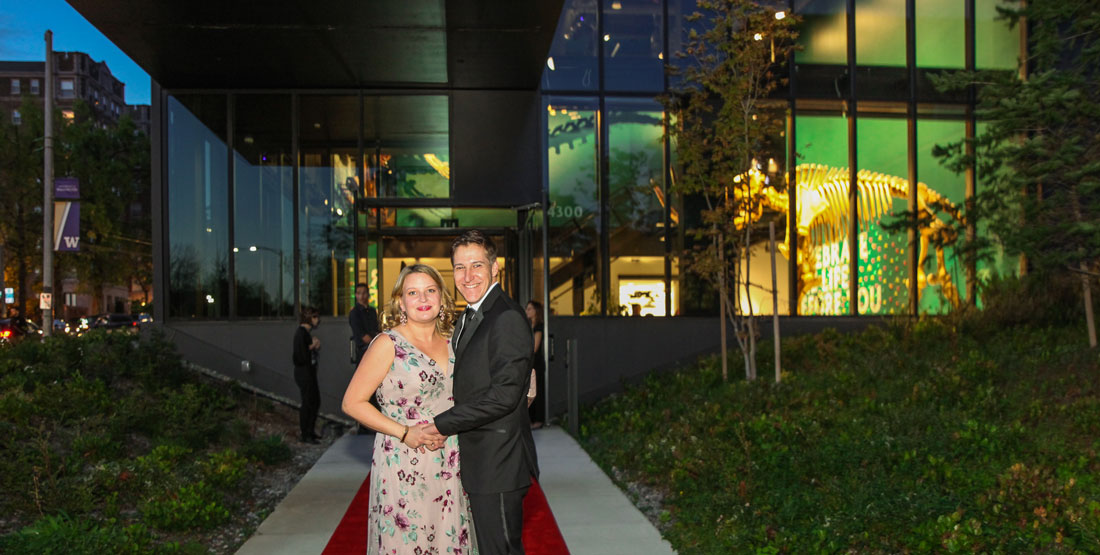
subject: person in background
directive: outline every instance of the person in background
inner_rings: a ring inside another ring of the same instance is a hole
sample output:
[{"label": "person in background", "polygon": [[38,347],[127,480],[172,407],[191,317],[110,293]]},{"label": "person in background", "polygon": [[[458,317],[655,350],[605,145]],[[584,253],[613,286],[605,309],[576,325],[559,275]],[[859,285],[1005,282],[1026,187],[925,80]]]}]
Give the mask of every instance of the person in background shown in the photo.
[{"label": "person in background", "polygon": [[529,393],[529,415],[532,429],[537,429],[543,426],[543,418],[545,414],[545,391],[544,386],[545,362],[543,353],[544,337],[543,309],[542,304],[534,300],[530,300],[526,306],[525,312],[533,334],[534,348],[533,368],[534,374],[531,390],[534,394],[533,398]]},{"label": "person in background", "polygon": [[377,335],[379,331],[378,315],[375,309],[369,306],[370,294],[367,284],[359,282],[355,287],[355,296],[356,304],[349,314],[349,323],[352,334],[351,338],[355,347],[352,362],[356,367],[360,363],[373,337]]},{"label": "person in background", "polygon": [[294,376],[301,395],[301,402],[299,414],[300,432],[300,441],[307,443],[317,443],[320,438],[314,428],[317,418],[320,402],[317,374],[320,339],[312,336],[311,332],[320,324],[319,311],[309,307],[303,307],[300,314],[300,324],[294,335],[292,360],[294,365]]}]

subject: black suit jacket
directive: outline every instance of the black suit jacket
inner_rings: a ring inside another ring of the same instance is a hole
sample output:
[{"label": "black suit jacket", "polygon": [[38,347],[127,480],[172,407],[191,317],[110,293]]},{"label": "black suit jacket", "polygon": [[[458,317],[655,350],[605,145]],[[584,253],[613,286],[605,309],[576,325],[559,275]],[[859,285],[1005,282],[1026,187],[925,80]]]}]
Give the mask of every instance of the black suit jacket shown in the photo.
[{"label": "black suit jacket", "polygon": [[532,365],[533,337],[521,306],[503,293],[499,284],[490,290],[472,322],[468,322],[459,335],[459,342],[455,347],[455,361],[453,392],[455,407],[436,416],[435,423],[440,432],[446,435],[458,434],[460,450],[462,484],[468,492],[478,494],[507,492],[530,486],[532,477],[538,477],[537,458],[526,403],[526,398]]},{"label": "black suit jacket", "polygon": [[365,334],[369,334],[373,337],[379,333],[379,329],[377,311],[372,307],[358,304],[349,312],[349,322],[352,332],[352,339],[355,343],[356,347],[356,357],[355,364],[358,364],[362,359],[369,345],[362,339]]}]

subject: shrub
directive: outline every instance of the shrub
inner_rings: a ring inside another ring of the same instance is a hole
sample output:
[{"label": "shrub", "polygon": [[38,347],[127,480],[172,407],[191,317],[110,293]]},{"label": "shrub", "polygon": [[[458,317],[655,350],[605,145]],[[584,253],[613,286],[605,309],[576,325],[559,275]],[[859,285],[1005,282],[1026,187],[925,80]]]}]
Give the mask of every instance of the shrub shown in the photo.
[{"label": "shrub", "polygon": [[168,531],[207,530],[215,527],[229,520],[230,516],[229,510],[222,505],[214,488],[203,480],[193,484],[183,486],[156,497],[143,504],[139,509],[146,521],[156,528]]},{"label": "shrub", "polygon": [[207,459],[200,464],[203,479],[215,488],[231,489],[237,487],[245,477],[248,467],[248,460],[232,449],[227,449],[222,451],[211,453]]},{"label": "shrub", "polygon": [[266,465],[276,465],[291,459],[292,453],[290,448],[279,435],[268,435],[258,438],[254,438],[248,441],[242,449],[242,454],[251,459],[262,463]]},{"label": "shrub", "polygon": [[63,554],[68,555],[134,554],[170,551],[171,547],[164,550],[156,550],[153,537],[149,530],[139,524],[123,527],[112,520],[97,522],[86,519],[74,519],[63,514],[44,517],[13,534],[0,538],[0,552],[15,555]]}]

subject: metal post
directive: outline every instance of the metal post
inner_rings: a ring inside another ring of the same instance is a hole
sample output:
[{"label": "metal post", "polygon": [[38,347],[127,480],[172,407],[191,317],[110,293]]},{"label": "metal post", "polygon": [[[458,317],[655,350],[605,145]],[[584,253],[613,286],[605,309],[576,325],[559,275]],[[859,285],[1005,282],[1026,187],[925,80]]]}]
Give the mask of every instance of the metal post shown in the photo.
[{"label": "metal post", "polygon": [[[43,198],[42,212],[43,216],[43,237],[42,242],[43,264],[43,280],[42,291],[43,295],[52,295],[53,275],[53,120],[54,97],[53,99],[53,84],[52,31],[47,30],[45,34],[46,49],[45,68],[44,151]],[[51,335],[53,327],[52,298],[48,308],[42,309],[43,333],[47,336]]]},{"label": "metal post", "polygon": [[577,339],[571,338],[566,341],[567,356],[568,408],[570,432],[575,436],[579,435],[579,413],[578,386]]}]

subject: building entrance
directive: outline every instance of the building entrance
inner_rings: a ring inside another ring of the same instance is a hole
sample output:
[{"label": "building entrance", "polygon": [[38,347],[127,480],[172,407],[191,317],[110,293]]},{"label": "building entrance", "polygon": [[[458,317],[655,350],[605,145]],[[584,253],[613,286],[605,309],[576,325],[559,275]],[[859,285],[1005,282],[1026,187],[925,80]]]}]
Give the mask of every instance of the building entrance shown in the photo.
[{"label": "building entrance", "polygon": [[[412,218],[416,223],[427,222],[422,210],[391,207],[368,209],[375,225],[362,228],[357,232],[355,267],[356,282],[370,285],[372,303],[384,305],[388,300],[397,277],[405,266],[416,263],[428,264],[439,270],[458,307],[465,307],[465,302],[455,287],[450,257],[452,240],[470,229],[479,229],[491,237],[497,248],[497,259],[500,269],[499,280],[504,291],[522,304],[532,299],[543,303],[543,238],[541,222],[542,213],[538,206],[502,209],[444,209],[451,218],[439,218],[445,226],[417,226],[387,225]],[[512,220],[511,225],[500,225],[505,216]],[[464,220],[470,221],[471,225],[451,226]],[[477,225],[478,220],[499,225]],[[407,210],[413,214],[400,214]]]}]

